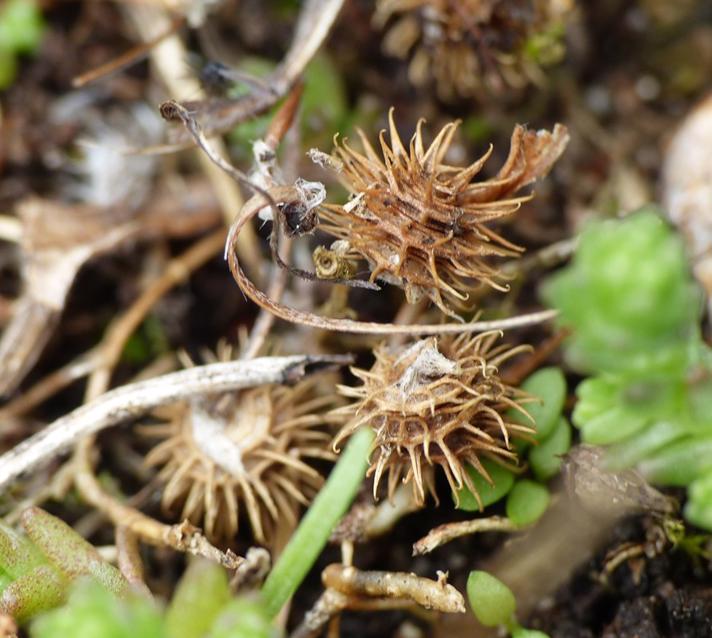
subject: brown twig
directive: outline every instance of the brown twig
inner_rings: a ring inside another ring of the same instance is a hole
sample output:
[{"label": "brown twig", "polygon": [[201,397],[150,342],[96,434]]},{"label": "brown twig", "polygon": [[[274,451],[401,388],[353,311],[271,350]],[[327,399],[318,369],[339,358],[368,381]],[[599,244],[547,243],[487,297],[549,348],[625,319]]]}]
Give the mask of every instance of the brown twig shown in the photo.
[{"label": "brown twig", "polygon": [[139,45],[135,46],[111,60],[79,75],[72,79],[72,88],[80,88],[130,66],[136,63],[147,56],[153,48],[164,39],[174,34],[183,22],[183,18],[176,18],[164,31],[153,38]]}]

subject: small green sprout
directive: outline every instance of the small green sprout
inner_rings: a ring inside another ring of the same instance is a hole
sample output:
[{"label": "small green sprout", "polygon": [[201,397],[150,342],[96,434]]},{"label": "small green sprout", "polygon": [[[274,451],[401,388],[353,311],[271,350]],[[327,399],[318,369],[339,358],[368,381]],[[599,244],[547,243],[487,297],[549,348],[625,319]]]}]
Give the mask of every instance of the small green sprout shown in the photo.
[{"label": "small green sprout", "polygon": [[[547,438],[557,425],[563,410],[567,392],[566,380],[560,368],[556,367],[547,367],[539,370],[530,375],[521,385],[522,390],[537,398],[538,402],[527,403],[525,407],[536,425],[536,440],[541,441]],[[526,424],[530,421],[520,413],[512,410],[509,415],[515,422]]]},{"label": "small green sprout", "polygon": [[160,613],[156,606],[144,597],[133,595],[125,599],[120,598],[94,581],[82,579],[75,584],[65,605],[43,615],[32,623],[30,634],[32,638],[56,638],[60,636],[70,636],[74,638],[161,638],[167,638]]},{"label": "small green sprout", "polygon": [[535,477],[540,481],[546,481],[557,475],[560,470],[563,456],[567,453],[571,445],[571,427],[566,417],[560,416],[558,422],[553,430],[547,437],[542,439],[537,446],[532,447],[529,453],[529,463]]},{"label": "small green sprout", "polygon": [[26,54],[33,54],[39,46],[45,29],[45,24],[38,6],[34,0],[6,0],[0,9],[0,90],[9,87],[15,79],[17,67],[16,56]]},{"label": "small green sprout", "polygon": [[222,567],[205,560],[192,560],[177,587],[165,615],[165,626],[167,635],[171,638],[200,638],[207,633],[224,607],[231,599],[227,573]]},{"label": "small green sprout", "polygon": [[470,605],[476,617],[481,624],[488,627],[505,627],[514,638],[549,638],[546,634],[538,631],[523,628],[516,620],[516,601],[513,593],[503,582],[485,571],[471,571],[467,583],[467,593]]}]

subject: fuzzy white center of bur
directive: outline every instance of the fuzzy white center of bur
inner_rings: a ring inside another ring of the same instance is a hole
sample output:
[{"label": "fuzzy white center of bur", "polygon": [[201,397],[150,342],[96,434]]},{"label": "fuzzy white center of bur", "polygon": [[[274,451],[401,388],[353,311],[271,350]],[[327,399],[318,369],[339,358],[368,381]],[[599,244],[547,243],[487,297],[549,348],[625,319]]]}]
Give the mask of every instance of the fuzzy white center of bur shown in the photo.
[{"label": "fuzzy white center of bur", "polygon": [[191,418],[192,435],[196,446],[212,461],[219,467],[233,476],[243,475],[245,471],[241,448],[228,435],[226,431],[226,424],[222,419],[217,419],[211,415],[203,408],[195,402],[191,402]]},{"label": "fuzzy white center of bur", "polygon": [[299,178],[295,182],[295,187],[301,199],[305,205],[308,211],[322,204],[326,197],[326,190],[323,183],[316,181],[309,181]]},{"label": "fuzzy white center of bur", "polygon": [[458,364],[441,354],[437,348],[436,339],[428,339],[417,343],[407,349],[399,359],[402,360],[417,353],[413,362],[406,370],[396,384],[400,392],[404,398],[410,395],[421,386],[426,385],[434,379],[449,374],[457,373]]}]

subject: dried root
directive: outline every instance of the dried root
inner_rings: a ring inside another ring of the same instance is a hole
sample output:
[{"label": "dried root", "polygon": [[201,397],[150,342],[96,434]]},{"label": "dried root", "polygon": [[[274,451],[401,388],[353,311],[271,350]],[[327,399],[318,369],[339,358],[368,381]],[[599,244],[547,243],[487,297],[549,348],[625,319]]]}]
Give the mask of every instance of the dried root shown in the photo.
[{"label": "dried root", "polygon": [[432,469],[436,464],[442,468],[454,493],[466,486],[480,499],[466,467],[471,466],[489,481],[489,476],[481,461],[484,456],[505,464],[517,464],[517,456],[511,445],[512,437],[526,437],[534,428],[509,422],[505,414],[511,407],[527,415],[521,404],[528,399],[522,392],[504,383],[498,375],[498,366],[526,348],[494,344],[501,333],[489,332],[478,336],[421,340],[407,348],[392,352],[384,345],[375,350],[376,362],[371,370],[351,369],[364,385],[355,388],[339,386],[343,395],[357,399],[355,403],[336,410],[335,415],[349,420],[334,440],[335,447],[365,424],[376,432],[369,474],[374,476],[374,499],[384,473],[388,472],[388,493],[391,498],[399,482],[412,483],[415,501],[423,504],[426,489],[435,495]]}]

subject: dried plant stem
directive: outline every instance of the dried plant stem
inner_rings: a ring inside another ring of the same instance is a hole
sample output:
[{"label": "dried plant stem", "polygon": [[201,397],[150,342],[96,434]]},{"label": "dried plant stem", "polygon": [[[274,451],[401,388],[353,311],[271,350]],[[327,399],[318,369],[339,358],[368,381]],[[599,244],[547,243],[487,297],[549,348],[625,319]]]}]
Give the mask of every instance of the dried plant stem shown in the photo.
[{"label": "dried plant stem", "polygon": [[[179,551],[205,557],[231,569],[237,568],[244,561],[230,550],[222,552],[209,543],[199,530],[186,521],[177,525],[165,525],[145,515],[136,509],[120,502],[100,489],[88,459],[88,453],[75,455],[75,483],[85,500],[108,516],[115,526],[123,526],[132,534],[149,543],[160,546],[167,546]],[[81,441],[80,446],[89,447],[90,441]]]},{"label": "dried plant stem", "polygon": [[140,555],[138,539],[137,535],[130,531],[127,527],[122,525],[117,527],[115,531],[115,541],[117,552],[117,560],[119,569],[136,591],[151,597],[151,593],[144,580],[143,566]]},{"label": "dried plant stem", "polygon": [[[151,51],[150,57],[161,79],[173,97],[188,96],[199,96],[203,94],[202,87],[184,63],[189,54],[177,33],[161,39]],[[171,28],[172,18],[168,12],[158,7],[121,4],[122,11],[140,34],[145,43],[154,41]],[[240,210],[243,200],[239,187],[230,180],[199,152],[197,158],[203,170],[213,186],[223,211],[223,215],[227,224],[231,224],[236,211]],[[262,259],[259,250],[259,242],[256,234],[251,227],[237,248],[254,276],[259,277]],[[215,140],[216,144],[223,150],[222,140]]]},{"label": "dried plant stem", "polygon": [[[265,206],[272,203],[261,194],[257,194],[246,203],[240,215],[231,228],[226,249],[228,261],[232,274],[241,290],[255,303],[279,317],[287,321],[333,331],[367,334],[404,334],[411,335],[456,334],[467,332],[482,332],[492,330],[504,330],[527,326],[550,320],[556,316],[556,311],[547,310],[501,320],[483,321],[468,323],[448,323],[436,325],[409,325],[383,324],[322,317],[306,311],[302,311],[277,303],[258,289],[247,277],[241,267],[234,247],[243,227]],[[299,197],[295,189],[289,186],[280,186],[268,190],[269,197],[275,202],[293,201]]]},{"label": "dried plant stem", "polygon": [[309,368],[332,364],[346,364],[352,361],[350,356],[319,356],[297,355],[288,357],[265,357],[252,360],[210,364],[181,371],[115,389],[62,417],[0,457],[0,491],[4,489],[25,472],[65,451],[84,437],[145,413],[155,407],[200,394],[225,392],[272,383],[280,384],[294,382],[303,376]]},{"label": "dried plant stem", "polygon": [[187,279],[193,271],[201,266],[218,253],[224,244],[226,232],[223,228],[201,239],[179,256],[169,261],[162,273],[134,302],[131,307],[110,326],[101,346],[99,364],[90,376],[85,398],[90,402],[108,389],[112,371],[119,359],[127,341],[154,305],[172,288]]},{"label": "dried plant stem", "polygon": [[98,349],[94,348],[77,357],[72,361],[44,377],[0,409],[0,421],[19,416],[26,413],[75,381],[91,373],[96,366],[99,359]]},{"label": "dried plant stem", "polygon": [[481,518],[455,523],[444,524],[433,529],[428,534],[413,545],[413,555],[415,556],[429,553],[438,547],[462,536],[489,531],[504,532],[511,532],[520,531],[521,527],[516,526],[507,518],[494,516],[486,518]]}]

